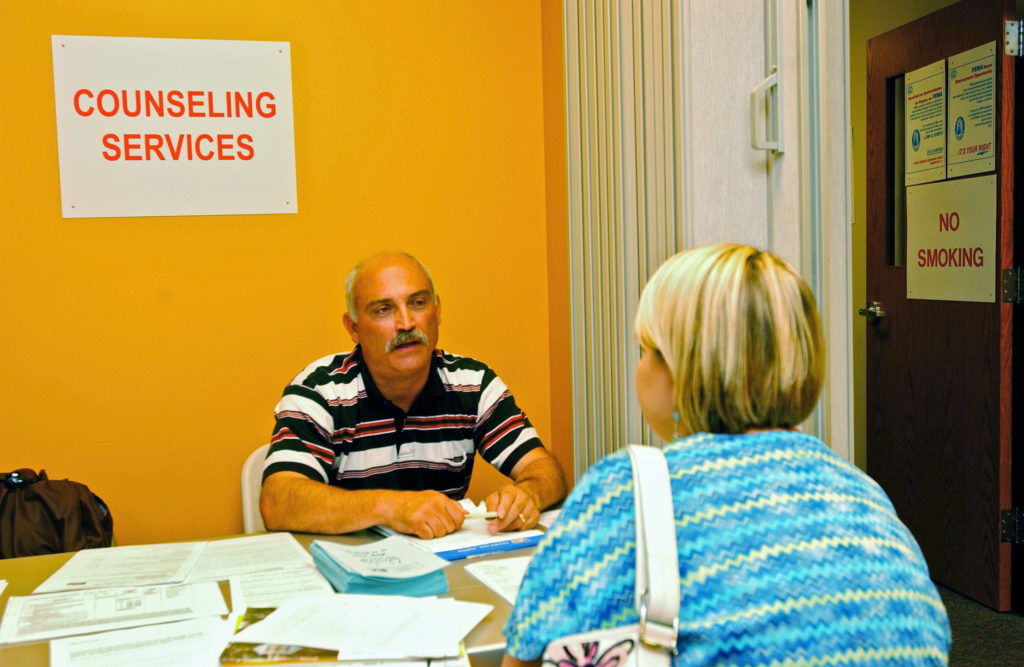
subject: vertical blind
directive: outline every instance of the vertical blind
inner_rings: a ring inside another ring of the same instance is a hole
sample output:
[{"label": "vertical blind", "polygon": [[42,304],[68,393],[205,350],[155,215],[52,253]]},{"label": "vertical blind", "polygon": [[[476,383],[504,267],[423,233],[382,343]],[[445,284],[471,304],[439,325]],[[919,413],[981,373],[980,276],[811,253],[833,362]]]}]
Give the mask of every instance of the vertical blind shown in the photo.
[{"label": "vertical blind", "polygon": [[[831,355],[823,403],[804,427],[852,459],[851,312],[848,263],[850,230],[846,0],[835,5],[807,0],[764,0],[760,3],[723,3],[680,0],[563,0],[574,430],[575,477],[602,456],[630,442],[650,442],[656,437],[645,428],[636,402],[634,377],[639,351],[632,324],[641,287],[660,262],[681,249],[725,240],[767,248],[792,262],[804,274],[819,300]],[[785,152],[754,148],[755,123],[775,118],[787,138]],[[778,72],[776,99],[786,98],[785,115],[773,104],[767,116],[751,94],[771,71]]]},{"label": "vertical blind", "polygon": [[655,437],[644,426],[635,397],[635,371],[640,352],[632,325],[640,291],[649,276],[663,260],[683,247],[680,164],[679,19],[679,4],[668,0],[566,0],[563,4],[567,135],[569,250],[572,342],[575,475],[577,479],[595,460],[631,442],[648,442]]}]

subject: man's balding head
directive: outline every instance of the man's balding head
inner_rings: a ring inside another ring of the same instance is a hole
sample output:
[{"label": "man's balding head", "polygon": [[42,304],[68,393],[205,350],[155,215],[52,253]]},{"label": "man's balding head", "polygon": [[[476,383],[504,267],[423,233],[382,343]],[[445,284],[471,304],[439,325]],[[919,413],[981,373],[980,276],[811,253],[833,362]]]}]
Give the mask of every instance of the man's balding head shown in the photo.
[{"label": "man's balding head", "polygon": [[381,252],[364,259],[357,263],[348,274],[345,283],[345,291],[347,311],[353,321],[358,323],[358,313],[356,285],[364,271],[375,270],[398,263],[406,263],[410,260],[415,263],[425,276],[430,287],[430,291],[436,302],[437,294],[434,282],[428,268],[417,258],[410,253],[402,252]]}]

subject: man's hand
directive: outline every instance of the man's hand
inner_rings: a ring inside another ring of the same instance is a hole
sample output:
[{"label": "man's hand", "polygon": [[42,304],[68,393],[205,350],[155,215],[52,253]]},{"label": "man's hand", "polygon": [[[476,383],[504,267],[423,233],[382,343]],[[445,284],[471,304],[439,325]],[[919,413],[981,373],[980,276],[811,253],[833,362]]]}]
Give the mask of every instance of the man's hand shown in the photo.
[{"label": "man's hand", "polygon": [[396,531],[414,535],[423,539],[431,539],[451,533],[461,528],[466,514],[460,505],[443,494],[432,490],[414,492],[401,492],[395,495],[390,510],[388,525]]},{"label": "man's hand", "polygon": [[540,512],[565,498],[566,488],[564,478],[560,465],[543,447],[538,447],[525,454],[512,470],[511,474],[514,484],[505,486],[485,498],[486,509],[497,512],[498,518],[489,524],[488,529],[492,534],[505,530],[524,530],[536,526],[540,516]]},{"label": "man's hand", "polygon": [[348,533],[381,524],[390,526],[397,531],[428,539],[441,536],[460,529],[466,513],[459,504],[440,493],[432,490],[413,492],[378,489],[350,490],[340,489],[291,471],[281,471],[268,476],[263,485],[260,502],[265,525],[270,530],[284,530],[328,534]]},{"label": "man's hand", "polygon": [[[349,490],[341,489],[292,471],[280,471],[268,476],[262,487],[260,507],[267,530],[284,530],[328,534],[348,533],[381,524],[387,525],[397,531],[428,539],[443,536],[461,528],[466,514],[460,504],[433,490],[412,492],[379,489]],[[556,460],[540,446],[524,455],[510,473],[514,483],[491,494],[485,501],[488,510],[497,512],[499,518],[488,526],[491,532],[526,529],[536,525],[541,511],[564,499],[566,488],[561,469]]]},{"label": "man's hand", "polygon": [[537,499],[530,493],[521,487],[511,484],[499,489],[488,496],[485,500],[487,510],[497,512],[497,519],[488,523],[488,529],[491,534],[507,530],[526,530],[536,525],[540,516],[540,510]]}]

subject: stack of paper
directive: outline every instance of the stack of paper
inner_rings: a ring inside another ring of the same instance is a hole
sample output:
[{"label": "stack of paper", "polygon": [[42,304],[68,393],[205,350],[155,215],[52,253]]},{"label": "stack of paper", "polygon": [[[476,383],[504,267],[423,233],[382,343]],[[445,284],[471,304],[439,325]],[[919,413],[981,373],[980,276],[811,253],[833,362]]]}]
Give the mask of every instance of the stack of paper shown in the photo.
[{"label": "stack of paper", "polygon": [[337,660],[410,660],[457,657],[463,654],[462,643],[465,637],[492,609],[491,605],[459,601],[448,598],[415,598],[394,596],[311,593],[293,597],[260,621],[246,627],[234,636],[233,643],[312,647],[328,651],[337,651]]},{"label": "stack of paper", "polygon": [[[254,665],[286,665],[310,663],[339,663],[338,651],[293,645],[287,645],[260,643],[249,643],[230,641],[219,657],[219,663],[224,666],[235,667]],[[275,610],[272,608],[249,608],[237,619],[236,633],[253,624],[261,621]]]},{"label": "stack of paper", "polygon": [[349,546],[316,539],[310,549],[317,568],[337,592],[363,594],[421,596],[441,595],[448,592],[448,583],[442,568],[449,564],[445,560],[418,548],[398,537],[392,537],[370,544],[355,546]]}]

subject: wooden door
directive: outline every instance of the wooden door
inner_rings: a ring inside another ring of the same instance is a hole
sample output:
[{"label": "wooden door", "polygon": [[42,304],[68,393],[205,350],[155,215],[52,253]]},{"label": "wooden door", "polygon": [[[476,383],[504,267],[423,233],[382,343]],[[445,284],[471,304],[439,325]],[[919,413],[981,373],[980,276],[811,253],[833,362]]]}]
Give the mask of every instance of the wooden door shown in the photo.
[{"label": "wooden door", "polygon": [[966,0],[868,41],[867,76],[867,299],[879,302],[886,316],[867,323],[867,472],[881,484],[922,547],[934,580],[997,610],[1011,610],[1014,546],[1001,540],[1001,512],[1014,506],[1013,489],[1021,474],[1014,471],[1014,412],[1014,371],[1021,366],[1014,361],[1014,305],[1000,302],[1001,289],[996,285],[996,304],[907,299],[905,226],[895,222],[905,209],[906,193],[894,164],[905,149],[899,123],[893,122],[904,74],[995,40],[996,44],[995,172],[997,184],[996,263],[993,281],[1014,264],[1014,58],[1003,55],[1003,20],[1013,18],[1013,0]]}]

